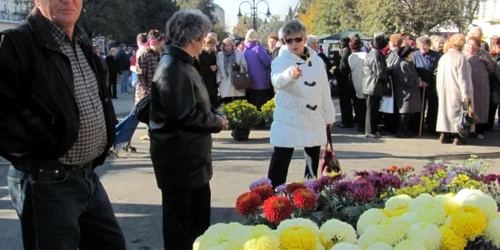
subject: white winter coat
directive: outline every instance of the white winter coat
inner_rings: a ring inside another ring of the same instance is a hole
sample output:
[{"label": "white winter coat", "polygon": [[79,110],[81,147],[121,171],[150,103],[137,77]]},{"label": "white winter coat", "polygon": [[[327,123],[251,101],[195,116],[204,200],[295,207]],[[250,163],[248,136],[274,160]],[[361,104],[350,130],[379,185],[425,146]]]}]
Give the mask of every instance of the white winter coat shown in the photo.
[{"label": "white winter coat", "polygon": [[351,73],[352,79],[356,94],[357,99],[365,99],[365,97],[363,93],[363,83],[364,73],[363,71],[364,61],[367,54],[366,52],[355,52],[349,56],[348,61],[349,65],[351,69]]},{"label": "white winter coat", "polygon": [[[219,52],[216,57],[216,61],[218,69],[217,74],[217,82],[219,86],[219,91],[221,98],[232,97],[241,97],[245,96],[245,89],[239,89],[241,90],[235,88],[232,82],[233,80],[233,76],[232,65],[228,65],[228,71],[230,76],[226,75],[226,71],[224,68],[224,52]],[[248,67],[245,59],[241,51],[235,51],[235,62],[242,67],[239,73],[248,72]]]},{"label": "white winter coat", "polygon": [[[330,94],[330,89],[323,60],[319,57],[315,51],[307,47],[311,56],[307,62],[303,60],[289,51],[286,46],[282,46],[279,56],[273,60],[271,68],[271,76],[273,85],[276,90],[275,100],[276,108],[274,112],[274,119],[271,128],[271,144],[277,147],[286,147],[290,148],[299,147],[310,147],[323,145],[327,143],[326,130],[326,125],[331,124],[335,122],[335,109]],[[291,79],[291,69],[299,65],[302,70],[303,76],[296,80]]]}]

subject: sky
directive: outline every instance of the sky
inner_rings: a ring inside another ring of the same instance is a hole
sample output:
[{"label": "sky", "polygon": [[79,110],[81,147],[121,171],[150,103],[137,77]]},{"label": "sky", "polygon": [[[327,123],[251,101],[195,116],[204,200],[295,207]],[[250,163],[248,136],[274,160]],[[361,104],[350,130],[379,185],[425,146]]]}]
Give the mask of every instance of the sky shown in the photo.
[{"label": "sky", "polygon": [[[234,26],[235,26],[238,20],[237,16],[238,12],[238,8],[240,4],[244,0],[214,0],[214,2],[224,9],[225,13],[226,25],[228,29],[231,33]],[[289,6],[295,7],[299,0],[266,0],[269,5],[270,11],[272,15],[278,14],[281,18],[283,20],[288,12]],[[243,15],[246,13],[250,13],[250,4],[246,3],[241,5],[241,10]],[[267,5],[262,2],[258,4],[258,12],[267,13]],[[249,0],[250,3],[254,0]],[[258,0],[254,1],[258,3]],[[263,16],[262,14],[258,16]]]}]

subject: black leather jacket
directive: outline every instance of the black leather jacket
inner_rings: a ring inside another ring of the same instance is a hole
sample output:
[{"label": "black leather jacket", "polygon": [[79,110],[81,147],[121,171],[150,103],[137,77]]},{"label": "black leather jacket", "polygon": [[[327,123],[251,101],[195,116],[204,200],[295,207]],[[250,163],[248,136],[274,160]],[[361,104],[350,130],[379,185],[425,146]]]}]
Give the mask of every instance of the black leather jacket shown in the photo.
[{"label": "black leather jacket", "polygon": [[[27,21],[16,29],[0,32],[0,155],[15,164],[25,158],[14,157],[9,153],[27,153],[26,157],[48,161],[57,160],[69,150],[76,140],[80,126],[79,113],[74,96],[74,87],[71,67],[69,59],[61,52],[39,10],[35,8],[33,12],[28,16]],[[112,102],[105,85],[105,70],[99,57],[93,53],[92,44],[87,41],[81,41],[80,45],[92,69],[96,73],[106,122],[108,141],[107,148],[103,154],[94,162],[94,166],[102,164],[107,156],[107,152],[114,142],[116,119]]]},{"label": "black leather jacket", "polygon": [[219,133],[222,129],[222,122],[212,110],[208,93],[205,85],[200,75],[194,66],[194,58],[179,48],[172,46],[167,46],[155,73],[151,90],[150,137],[150,151],[158,186],[161,189],[174,190],[196,188],[209,182],[213,175],[212,162],[212,133]]}]

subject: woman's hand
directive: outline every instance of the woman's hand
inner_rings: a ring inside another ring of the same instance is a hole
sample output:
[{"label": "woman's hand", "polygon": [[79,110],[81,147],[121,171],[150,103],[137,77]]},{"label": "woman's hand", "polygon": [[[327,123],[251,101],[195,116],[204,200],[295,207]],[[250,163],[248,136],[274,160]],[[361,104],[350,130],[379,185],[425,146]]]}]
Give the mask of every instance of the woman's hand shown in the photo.
[{"label": "woman's hand", "polygon": [[466,97],[464,99],[463,97],[463,102],[469,104],[470,104],[470,98]]},{"label": "woman's hand", "polygon": [[290,77],[295,80],[299,79],[303,74],[302,69],[301,71],[300,67],[297,66],[293,68],[290,72]]}]

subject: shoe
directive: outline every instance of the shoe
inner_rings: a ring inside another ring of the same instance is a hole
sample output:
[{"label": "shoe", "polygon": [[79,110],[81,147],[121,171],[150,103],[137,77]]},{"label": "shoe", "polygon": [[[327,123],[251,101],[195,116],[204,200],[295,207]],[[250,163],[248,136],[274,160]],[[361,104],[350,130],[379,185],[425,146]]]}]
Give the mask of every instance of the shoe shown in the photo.
[{"label": "shoe", "polygon": [[448,143],[449,142],[449,138],[447,137],[445,133],[441,133],[439,140],[442,144]]},{"label": "shoe", "polygon": [[342,124],[336,125],[340,128],[352,128],[355,126],[352,124],[344,124],[340,123]]},{"label": "shoe", "polygon": [[378,134],[367,134],[366,137],[369,138],[373,138],[377,139],[381,137],[380,134],[376,133]]},{"label": "shoe", "polygon": [[479,140],[483,140],[484,139],[484,135],[482,134],[478,134],[476,138]]},{"label": "shoe", "polygon": [[453,144],[457,146],[462,145],[464,144],[462,140],[460,138],[456,138],[453,140]]}]

